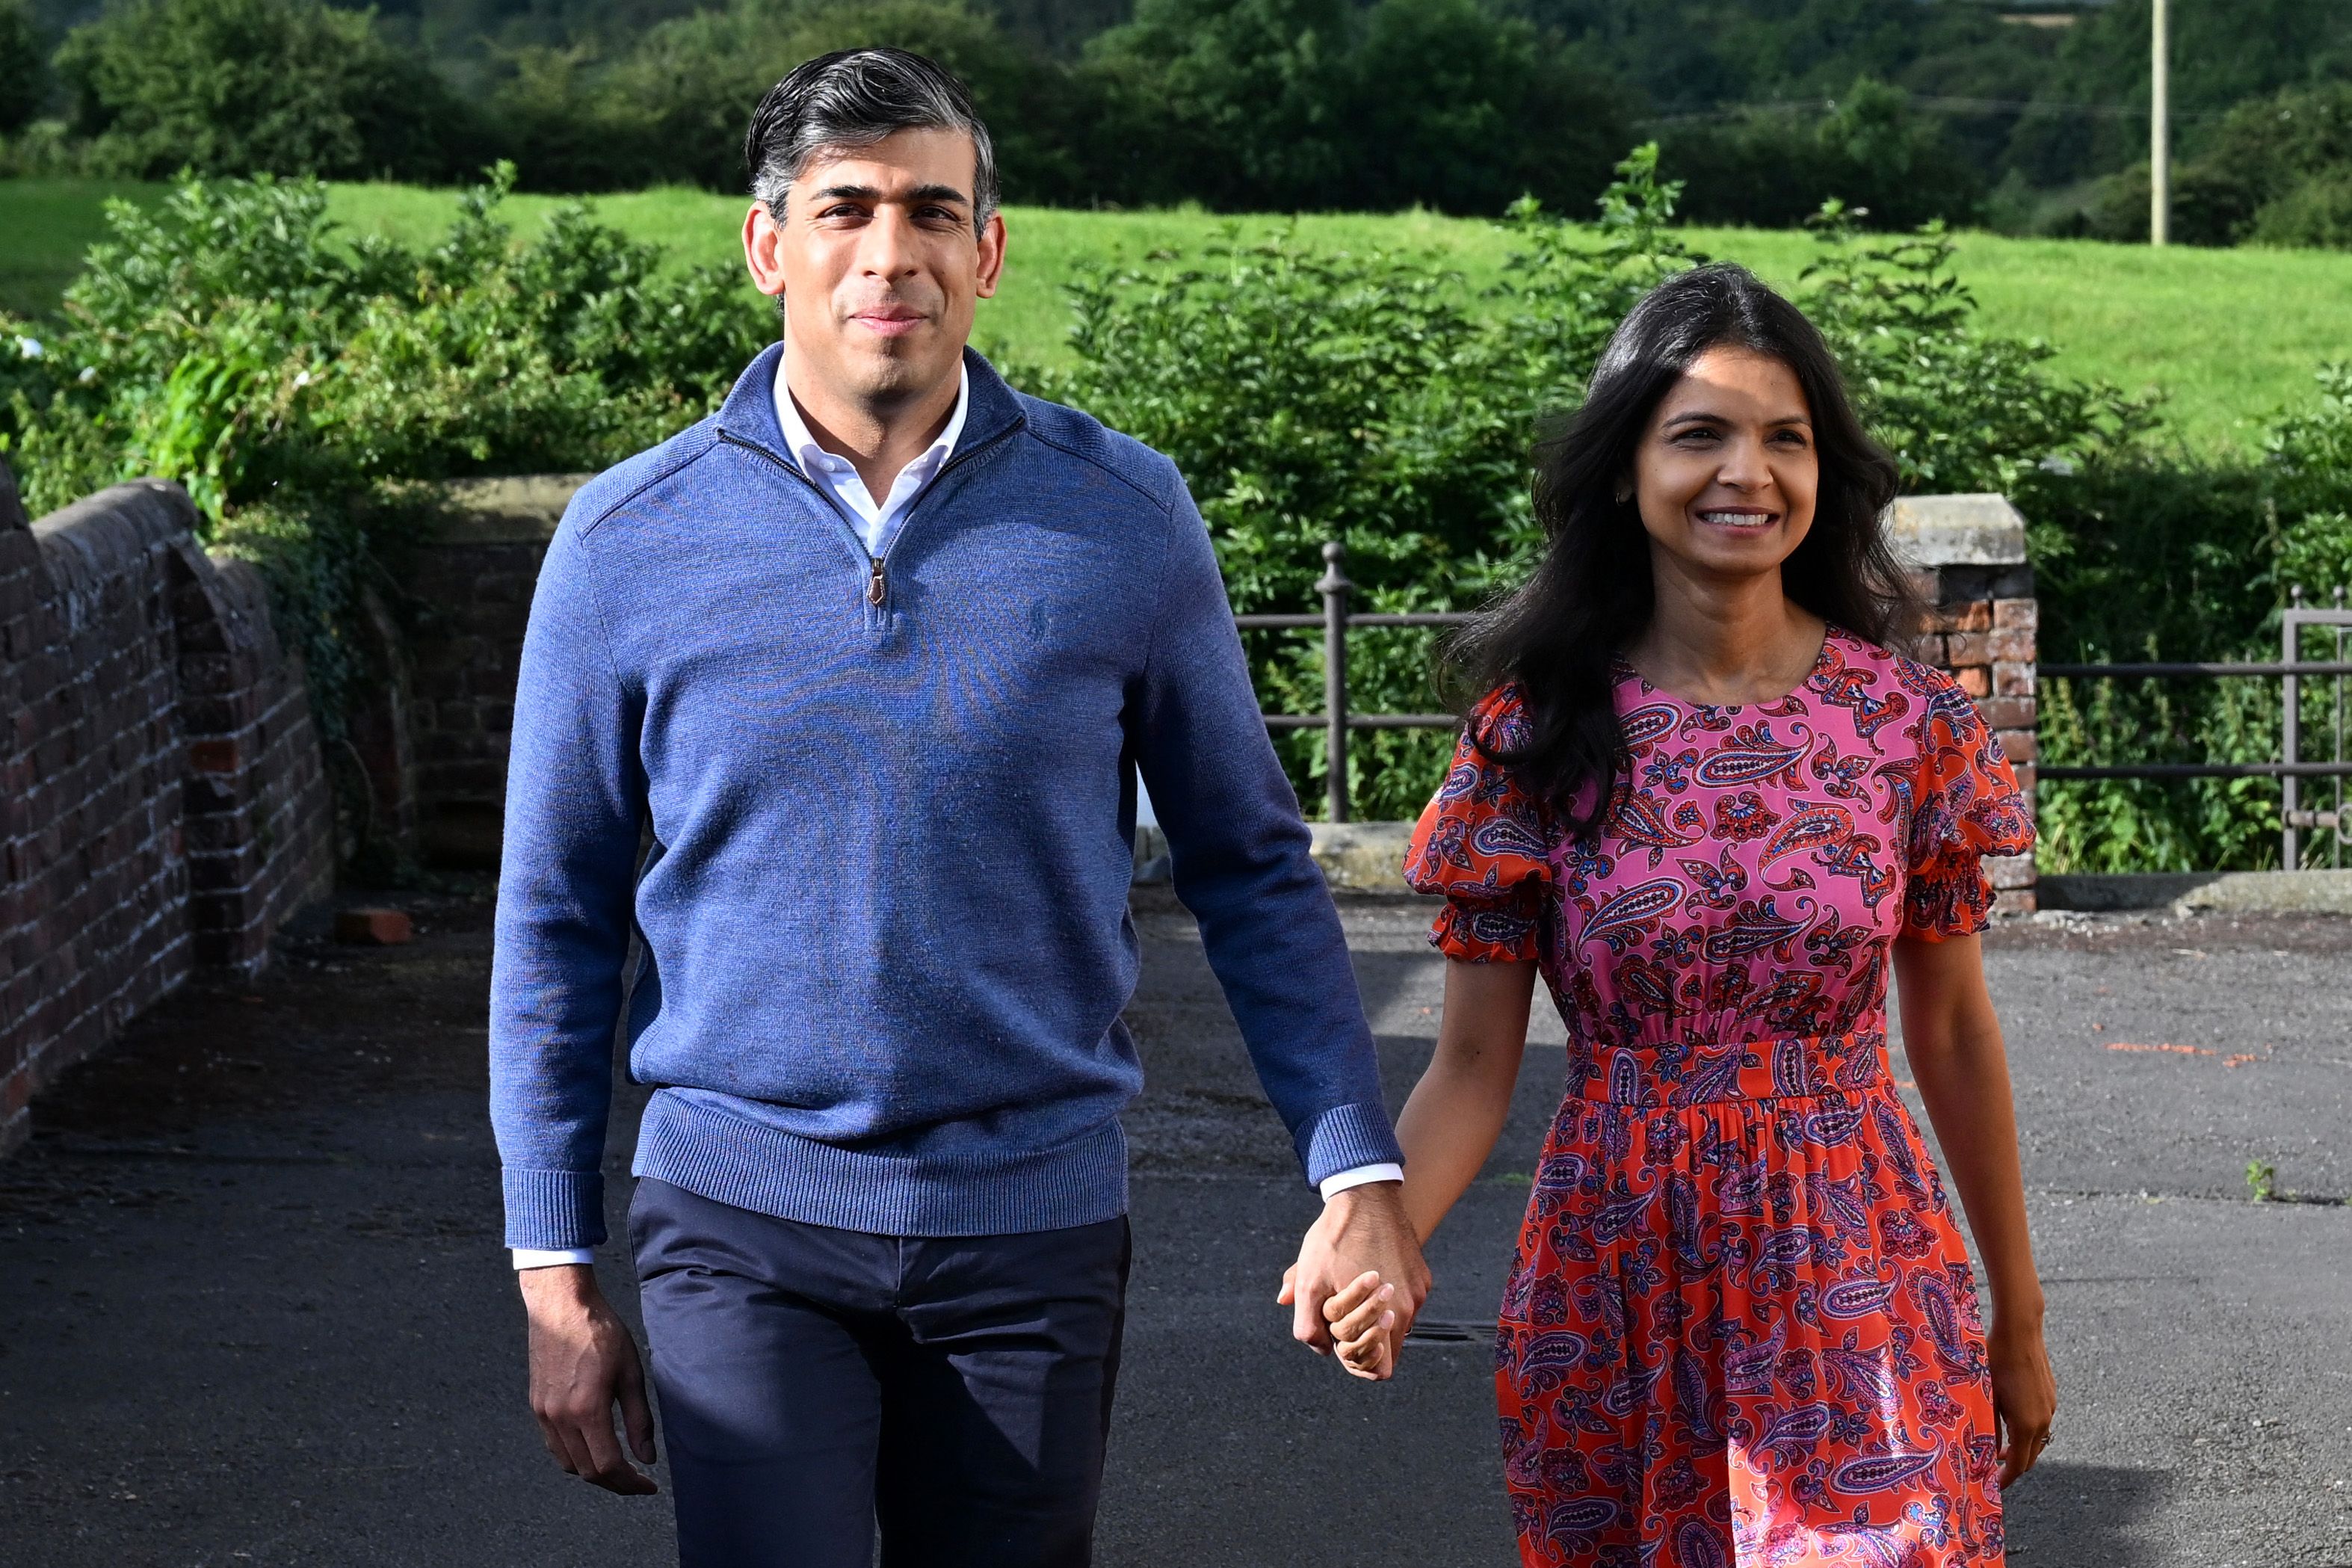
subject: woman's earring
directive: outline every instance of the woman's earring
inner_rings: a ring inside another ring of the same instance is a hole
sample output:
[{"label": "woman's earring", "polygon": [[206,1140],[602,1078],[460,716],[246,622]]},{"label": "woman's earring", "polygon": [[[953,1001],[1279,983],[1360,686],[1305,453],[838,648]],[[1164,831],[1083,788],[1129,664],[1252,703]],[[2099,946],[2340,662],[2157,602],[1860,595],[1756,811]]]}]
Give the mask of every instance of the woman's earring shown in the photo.
[{"label": "woman's earring", "polygon": [[1621,481],[1615,491],[1615,500],[1622,505],[1631,500],[1633,495],[1633,488],[1630,482]]}]

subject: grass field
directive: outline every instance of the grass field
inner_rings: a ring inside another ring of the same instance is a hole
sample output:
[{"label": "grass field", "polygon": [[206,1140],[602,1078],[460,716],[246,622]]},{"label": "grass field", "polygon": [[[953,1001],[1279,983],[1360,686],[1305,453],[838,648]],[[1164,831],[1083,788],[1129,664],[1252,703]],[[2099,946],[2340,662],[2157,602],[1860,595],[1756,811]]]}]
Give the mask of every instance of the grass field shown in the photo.
[{"label": "grass field", "polygon": [[[2168,426],[2192,449],[2245,448],[2277,409],[2308,399],[2312,372],[2326,360],[2352,358],[2352,254],[2312,251],[2166,249],[2070,241],[2020,240],[1973,233],[1960,237],[1958,265],[1991,329],[2047,339],[2059,347],[2061,371],[2168,395]],[[1225,221],[1193,212],[1107,214],[1013,208],[1007,278],[1000,298],[982,306],[977,337],[1034,360],[1058,357],[1068,316],[1060,288],[1087,261],[1134,261],[1156,250],[1198,248]],[[152,194],[156,188],[68,182],[0,182],[0,308],[32,313],[50,308],[85,246],[104,234],[99,206],[105,195]],[[1321,247],[1428,250],[1476,281],[1494,276],[1511,243],[1494,225],[1411,214],[1241,219],[1244,236],[1267,236],[1293,226],[1301,241]],[[593,205],[605,222],[666,246],[679,262],[733,260],[742,201],[690,189],[668,188],[597,198]],[[335,186],[331,209],[350,228],[420,243],[438,233],[454,211],[452,193],[376,184]],[[1687,237],[1704,252],[1743,261],[1774,282],[1792,283],[1815,247],[1801,232],[1696,229]],[[509,219],[526,230],[557,205],[553,197],[511,197]]]}]

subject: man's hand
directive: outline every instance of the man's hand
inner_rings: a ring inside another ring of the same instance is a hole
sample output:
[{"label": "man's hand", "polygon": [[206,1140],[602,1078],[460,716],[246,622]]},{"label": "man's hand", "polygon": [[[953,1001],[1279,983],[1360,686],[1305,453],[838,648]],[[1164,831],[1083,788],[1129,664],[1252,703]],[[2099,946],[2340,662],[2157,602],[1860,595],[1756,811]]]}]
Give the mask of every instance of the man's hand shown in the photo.
[{"label": "man's hand", "polygon": [[[1342,1362],[1353,1374],[1381,1381],[1393,1374],[1394,1354],[1430,1290],[1432,1278],[1402,1202],[1402,1183],[1378,1182],[1344,1189],[1327,1201],[1322,1215],[1305,1235],[1297,1263],[1288,1270],[1278,1300],[1294,1308],[1293,1336],[1319,1353],[1328,1353],[1334,1341],[1328,1308],[1339,1296],[1346,1304],[1339,1316],[1354,1311],[1367,1273],[1379,1276],[1372,1288],[1388,1289],[1377,1310],[1394,1315],[1387,1329],[1390,1352],[1368,1366],[1352,1358]],[[1341,1295],[1356,1286],[1357,1295]]]},{"label": "man's hand", "polygon": [[654,1425],[636,1346],[601,1293],[592,1267],[574,1265],[521,1270],[518,1276],[529,1320],[530,1390],[531,1404],[548,1449],[566,1471],[618,1494],[645,1496],[659,1489],[653,1479],[630,1465],[615,1437],[612,1406],[618,1402],[631,1450],[643,1464],[655,1462]]}]

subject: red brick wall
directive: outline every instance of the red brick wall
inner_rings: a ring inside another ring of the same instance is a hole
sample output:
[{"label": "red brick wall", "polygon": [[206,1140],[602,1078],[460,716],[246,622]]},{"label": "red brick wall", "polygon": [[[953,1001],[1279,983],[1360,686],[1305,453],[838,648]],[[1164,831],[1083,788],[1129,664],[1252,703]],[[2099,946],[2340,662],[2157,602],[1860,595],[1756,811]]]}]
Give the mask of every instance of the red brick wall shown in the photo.
[{"label": "red brick wall", "polygon": [[330,889],[333,865],[331,805],[299,668],[277,641],[252,568],[207,557],[194,536],[194,510],[180,488],[149,479],[116,487],[28,525],[5,464],[0,466],[0,1152],[25,1136],[31,1095],[201,965],[249,973],[266,963],[270,934],[299,905]]},{"label": "red brick wall", "polygon": [[[2032,567],[2019,565],[1949,565],[1926,570],[1920,574],[1930,610],[1918,657],[1948,669],[1971,697],[2009,758],[2030,801],[2034,796],[2037,767],[2036,638],[2038,614]],[[2032,912],[2037,908],[2036,876],[2032,856],[1994,858],[1987,868],[1998,890],[1996,909],[2011,913]]]},{"label": "red brick wall", "polygon": [[410,716],[421,855],[436,863],[494,867],[498,859],[509,740],[520,650],[539,569],[566,504],[588,475],[549,475],[460,481],[446,487],[447,513],[430,539],[416,551],[405,589],[414,610],[409,637]]}]

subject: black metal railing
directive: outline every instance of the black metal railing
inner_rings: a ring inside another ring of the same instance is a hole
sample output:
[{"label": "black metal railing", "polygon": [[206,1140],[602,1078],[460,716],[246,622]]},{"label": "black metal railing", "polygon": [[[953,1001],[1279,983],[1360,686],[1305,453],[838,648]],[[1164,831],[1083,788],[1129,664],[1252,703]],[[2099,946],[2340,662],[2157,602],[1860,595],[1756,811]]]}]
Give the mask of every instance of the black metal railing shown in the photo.
[{"label": "black metal railing", "polygon": [[1340,824],[1349,820],[1348,773],[1349,733],[1351,730],[1412,729],[1452,729],[1459,723],[1457,715],[1439,713],[1354,713],[1349,710],[1348,689],[1348,634],[1357,628],[1430,627],[1460,625],[1473,618],[1468,612],[1352,615],[1347,605],[1354,586],[1344,574],[1345,546],[1334,541],[1321,547],[1326,568],[1314,587],[1325,601],[1322,614],[1248,614],[1235,616],[1236,626],[1244,630],[1322,628],[1324,635],[1325,710],[1319,714],[1263,714],[1271,730],[1326,730],[1328,820]]},{"label": "black metal railing", "polygon": [[[2133,663],[2042,663],[2037,672],[2043,679],[2272,679],[2283,681],[2280,761],[2230,763],[2156,763],[2041,765],[2037,773],[2042,781],[2273,777],[2281,780],[2282,866],[2294,870],[2301,866],[2301,831],[2320,828],[2331,833],[2332,858],[2340,864],[2343,847],[2352,839],[2344,805],[2345,778],[2352,773],[2352,761],[2347,760],[2347,676],[2352,676],[2352,660],[2344,657],[2352,639],[2352,611],[2347,610],[2345,589],[2337,587],[2331,610],[2305,609],[2301,587],[2291,591],[2291,605],[2283,615],[2281,661],[2158,661]],[[2334,681],[2333,756],[2326,761],[2302,759],[2301,680],[2324,678]],[[2335,780],[2333,810],[2306,810],[2300,804],[2300,781],[2308,778]],[[2300,657],[2302,635],[2308,628],[2332,631],[2336,658],[2309,661]]]},{"label": "black metal railing", "polygon": [[[2278,661],[2169,661],[2040,664],[2037,675],[2045,679],[2275,679],[2284,681],[2281,760],[2231,763],[2157,762],[2040,765],[2037,776],[2050,781],[2265,777],[2281,779],[2284,865],[2298,866],[2301,829],[2325,829],[2335,835],[2336,853],[2352,837],[2342,798],[2352,762],[2346,757],[2347,677],[2352,677],[2352,659],[2343,657],[2352,640],[2352,616],[2338,588],[2334,610],[2305,609],[2298,588],[2283,621],[2284,658]],[[1345,547],[1335,541],[1323,545],[1324,573],[1314,585],[1324,603],[1322,613],[1247,614],[1234,617],[1241,630],[1322,630],[1324,637],[1325,710],[1318,713],[1264,713],[1269,730],[1325,730],[1327,737],[1327,810],[1335,824],[1350,821],[1348,776],[1349,734],[1356,730],[1454,729],[1459,717],[1449,713],[1356,713],[1349,708],[1348,637],[1356,629],[1456,626],[1474,618],[1470,613],[1355,614],[1348,606],[1354,586],[1344,572]],[[2300,758],[2299,683],[2307,678],[2334,680],[2333,758],[2313,761]],[[2297,783],[2305,778],[2336,780],[2335,810],[2303,810]],[[2299,658],[2299,635],[2305,627],[2333,630],[2337,658],[2310,661]]]}]

